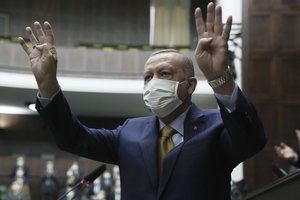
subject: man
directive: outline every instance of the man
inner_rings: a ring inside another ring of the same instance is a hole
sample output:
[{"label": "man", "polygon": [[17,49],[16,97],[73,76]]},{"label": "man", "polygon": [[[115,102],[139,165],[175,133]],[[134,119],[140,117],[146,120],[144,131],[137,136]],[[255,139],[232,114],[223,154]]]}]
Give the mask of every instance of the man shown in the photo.
[{"label": "man", "polygon": [[[56,51],[53,45],[54,39],[51,27],[48,21],[44,23],[45,34],[39,22],[34,23],[38,38],[34,36],[30,27],[25,28],[34,47],[28,47],[20,37],[20,43],[30,59],[32,70],[38,84],[39,92],[36,107],[40,114],[51,130],[59,147],[66,151],[103,162],[119,165],[121,180],[121,196],[123,200],[152,200],[156,199],[169,200],[230,199],[230,182],[232,169],[241,162],[259,152],[265,145],[265,137],[263,127],[254,108],[242,93],[232,78],[228,69],[228,42],[232,21],[229,16],[223,31],[221,7],[217,7],[212,3],[208,3],[206,28],[203,21],[200,8],[195,9],[195,16],[197,31],[199,39],[195,52],[197,63],[212,87],[216,95],[220,110],[201,110],[190,101],[197,83],[191,62],[185,55],[173,50],[166,50],[154,53],[146,62],[144,73],[144,99],[146,106],[156,115],[126,120],[124,124],[114,130],[88,128],[79,122],[72,113],[56,79],[57,59]],[[167,128],[170,135],[166,136]]]}]

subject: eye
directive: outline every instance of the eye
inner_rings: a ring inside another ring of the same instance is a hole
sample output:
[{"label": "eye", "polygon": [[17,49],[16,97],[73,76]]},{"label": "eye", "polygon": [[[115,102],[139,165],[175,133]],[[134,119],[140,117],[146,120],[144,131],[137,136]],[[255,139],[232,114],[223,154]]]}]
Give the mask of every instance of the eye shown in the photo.
[{"label": "eye", "polygon": [[161,77],[165,78],[169,78],[171,75],[171,73],[166,71],[162,71],[160,74]]},{"label": "eye", "polygon": [[153,77],[153,75],[147,74],[149,75],[145,75],[144,78],[144,82],[149,82]]}]

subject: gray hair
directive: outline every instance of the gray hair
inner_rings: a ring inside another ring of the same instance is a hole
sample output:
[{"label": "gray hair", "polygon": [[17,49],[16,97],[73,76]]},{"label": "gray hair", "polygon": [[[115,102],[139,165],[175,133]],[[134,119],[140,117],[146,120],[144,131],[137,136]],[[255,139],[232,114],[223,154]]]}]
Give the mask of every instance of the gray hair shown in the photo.
[{"label": "gray hair", "polygon": [[179,51],[175,49],[162,49],[164,50],[159,50],[152,53],[150,56],[151,57],[158,54],[167,53],[177,53],[181,55],[182,55],[184,65],[183,63],[183,69],[185,73],[188,77],[194,77],[195,75],[194,69],[193,62],[190,58]]}]

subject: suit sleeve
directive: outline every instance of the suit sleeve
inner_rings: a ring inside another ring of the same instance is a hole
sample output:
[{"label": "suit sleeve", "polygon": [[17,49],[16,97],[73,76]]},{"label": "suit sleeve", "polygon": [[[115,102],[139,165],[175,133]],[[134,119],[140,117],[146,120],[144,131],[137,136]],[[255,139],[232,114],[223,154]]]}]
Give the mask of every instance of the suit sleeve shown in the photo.
[{"label": "suit sleeve", "polygon": [[266,143],[266,139],[264,130],[263,125],[254,107],[250,101],[243,94],[239,88],[238,93],[236,108],[233,112],[229,113],[225,107],[223,106],[221,102],[217,100],[220,107],[221,115],[224,124],[226,129],[223,132],[221,136],[220,141],[222,147],[232,167],[234,167],[243,161],[253,156],[257,153],[263,149]]},{"label": "suit sleeve", "polygon": [[118,144],[118,134],[119,128],[114,130],[100,129],[95,129],[89,128],[83,125],[71,111],[69,105],[61,90],[54,98],[46,107],[43,107],[37,98],[36,104],[36,108],[42,118],[46,124],[49,128],[51,133],[54,137],[56,143],[60,149],[80,156],[85,157],[103,162],[114,164],[118,164],[117,160],[118,160],[117,152]]}]

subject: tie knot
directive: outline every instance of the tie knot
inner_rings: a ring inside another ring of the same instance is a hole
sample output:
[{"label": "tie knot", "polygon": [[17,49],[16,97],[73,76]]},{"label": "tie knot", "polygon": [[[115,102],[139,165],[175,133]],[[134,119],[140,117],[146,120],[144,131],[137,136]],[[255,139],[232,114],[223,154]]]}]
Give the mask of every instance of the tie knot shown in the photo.
[{"label": "tie knot", "polygon": [[162,134],[161,132],[162,135],[160,136],[164,137],[168,137],[172,136],[173,132],[174,134],[174,129],[173,128],[169,126],[165,126],[162,130]]}]

